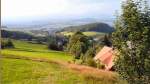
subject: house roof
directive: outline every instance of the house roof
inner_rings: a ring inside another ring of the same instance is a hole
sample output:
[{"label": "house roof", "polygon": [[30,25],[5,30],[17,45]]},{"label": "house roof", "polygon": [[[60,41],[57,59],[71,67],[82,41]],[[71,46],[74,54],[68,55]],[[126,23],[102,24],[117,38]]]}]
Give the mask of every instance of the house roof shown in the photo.
[{"label": "house roof", "polygon": [[113,49],[110,47],[104,46],[101,50],[94,58],[94,60],[100,60],[100,63],[101,61],[104,65],[105,63],[105,69],[107,70],[111,69],[114,64],[113,61],[114,56],[113,55]]}]

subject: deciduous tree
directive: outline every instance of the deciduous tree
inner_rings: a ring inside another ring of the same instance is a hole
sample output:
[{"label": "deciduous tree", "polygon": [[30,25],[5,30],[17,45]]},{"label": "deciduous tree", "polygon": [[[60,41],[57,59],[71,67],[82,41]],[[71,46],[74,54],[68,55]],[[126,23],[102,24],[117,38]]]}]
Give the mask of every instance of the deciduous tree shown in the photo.
[{"label": "deciduous tree", "polygon": [[117,58],[116,56],[115,65],[116,71],[119,72],[120,76],[125,79],[130,83],[128,84],[149,84],[150,82],[150,11],[148,5],[144,4],[146,2],[142,0],[140,1],[131,0],[127,0],[122,6],[122,13],[119,17],[118,15],[115,25],[116,30],[113,34],[113,45],[116,50],[117,48],[118,54]]}]

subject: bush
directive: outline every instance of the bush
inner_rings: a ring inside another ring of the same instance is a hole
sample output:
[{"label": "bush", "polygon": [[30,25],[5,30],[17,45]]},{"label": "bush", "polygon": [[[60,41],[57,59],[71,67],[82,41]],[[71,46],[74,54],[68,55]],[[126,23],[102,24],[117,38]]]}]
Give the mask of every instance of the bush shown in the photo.
[{"label": "bush", "polygon": [[60,50],[58,49],[56,44],[50,44],[49,43],[48,48],[54,50]]},{"label": "bush", "polygon": [[105,65],[101,63],[97,63],[97,68],[100,69],[105,69]]},{"label": "bush", "polygon": [[49,50],[50,49],[59,51],[63,51],[64,47],[63,49],[65,43],[64,39],[65,40],[63,37],[55,36],[50,36],[48,37],[47,38],[47,42]]},{"label": "bush", "polygon": [[87,58],[86,64],[89,66],[93,67],[97,67],[97,63],[91,58],[89,58],[88,60]]},{"label": "bush", "polygon": [[1,47],[2,49],[7,48],[14,48],[14,46],[11,40],[9,39],[7,40],[2,40],[1,45]]}]

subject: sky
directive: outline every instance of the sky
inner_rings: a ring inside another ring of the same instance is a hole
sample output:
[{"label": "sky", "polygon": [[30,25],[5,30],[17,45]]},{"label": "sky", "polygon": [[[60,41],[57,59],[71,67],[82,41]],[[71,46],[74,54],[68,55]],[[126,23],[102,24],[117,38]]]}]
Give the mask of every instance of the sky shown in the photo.
[{"label": "sky", "polygon": [[1,0],[1,11],[2,21],[6,22],[10,21],[16,21],[31,20],[35,20],[39,18],[51,18],[55,19],[64,18],[91,18],[108,17],[112,17],[114,16],[116,11],[120,9],[121,3],[122,0]]}]

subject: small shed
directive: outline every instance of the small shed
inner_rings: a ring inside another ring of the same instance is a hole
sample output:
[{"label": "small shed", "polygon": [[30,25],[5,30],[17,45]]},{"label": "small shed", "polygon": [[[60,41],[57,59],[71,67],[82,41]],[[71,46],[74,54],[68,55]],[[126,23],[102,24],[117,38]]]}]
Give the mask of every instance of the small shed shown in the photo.
[{"label": "small shed", "polygon": [[114,57],[114,52],[112,47],[109,47],[105,46],[99,51],[101,52],[97,52],[99,53],[94,57],[94,60],[99,61],[103,64],[105,65],[105,70],[109,70],[113,67],[114,63],[113,61]]}]

